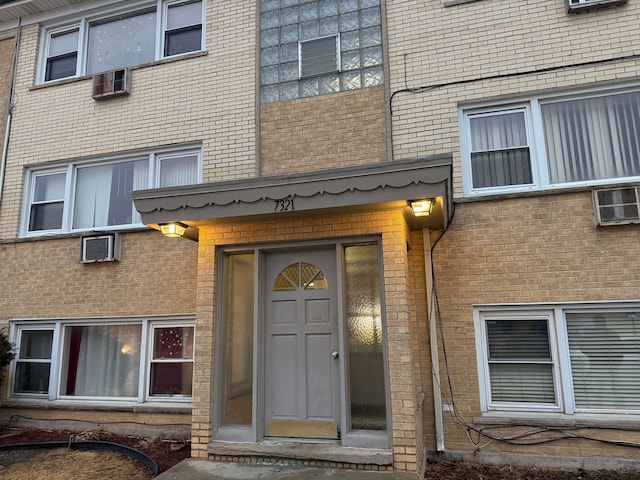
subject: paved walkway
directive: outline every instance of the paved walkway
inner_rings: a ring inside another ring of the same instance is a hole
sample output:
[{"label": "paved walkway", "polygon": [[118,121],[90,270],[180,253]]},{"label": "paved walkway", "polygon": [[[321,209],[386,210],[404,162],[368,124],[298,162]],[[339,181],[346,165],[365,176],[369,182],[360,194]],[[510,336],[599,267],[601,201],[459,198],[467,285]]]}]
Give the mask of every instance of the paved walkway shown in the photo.
[{"label": "paved walkway", "polygon": [[158,480],[248,480],[252,479],[273,480],[397,480],[418,480],[418,476],[414,473],[398,472],[386,472],[322,468],[318,467],[278,466],[221,462],[216,462],[208,460],[191,458],[185,460],[154,478]]}]

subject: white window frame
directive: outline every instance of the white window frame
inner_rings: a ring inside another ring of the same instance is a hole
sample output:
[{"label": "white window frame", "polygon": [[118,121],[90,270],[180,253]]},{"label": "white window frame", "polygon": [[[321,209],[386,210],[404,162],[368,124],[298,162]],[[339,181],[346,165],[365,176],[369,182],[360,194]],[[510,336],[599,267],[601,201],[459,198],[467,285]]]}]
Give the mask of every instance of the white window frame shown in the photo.
[{"label": "white window frame", "polygon": [[[640,82],[636,81],[614,86],[583,88],[567,92],[563,91],[531,96],[515,98],[508,102],[492,101],[460,106],[458,110],[458,121],[460,129],[460,143],[463,190],[465,197],[477,197],[494,195],[561,190],[606,185],[614,185],[640,182],[640,176],[558,183],[551,183],[546,152],[541,106],[545,103],[552,103],[556,101],[585,99],[640,91]],[[524,108],[527,139],[530,149],[532,184],[521,185],[474,188],[473,183],[471,155],[471,135],[470,118],[501,112],[506,114]]]},{"label": "white window frame", "polygon": [[[561,386],[559,380],[559,363],[557,357],[557,342],[553,319],[553,311],[544,310],[538,311],[504,311],[488,312],[476,311],[476,344],[479,357],[478,361],[481,390],[481,406],[483,411],[497,410],[512,411],[534,408],[541,411],[552,412],[562,412],[562,399],[559,394]],[[555,400],[554,404],[542,404],[502,402],[493,401],[491,396],[490,373],[490,365],[488,351],[488,337],[486,322],[491,320],[513,321],[532,320],[545,320],[547,323],[549,339],[549,348],[551,355],[551,359]]]},{"label": "white window frame", "polygon": [[[637,312],[640,316],[640,302],[596,302],[590,303],[496,305],[474,306],[473,313],[481,411],[484,416],[513,417],[529,416],[559,418],[570,416],[583,419],[604,418],[622,418],[636,421],[640,421],[640,410],[575,409],[573,382],[565,313],[582,313],[590,315],[604,313]],[[554,385],[557,402],[554,406],[545,404],[492,402],[490,385],[486,320],[508,320],[537,319],[548,318],[550,348],[554,365]]]},{"label": "white window frame", "polygon": [[[99,22],[108,23],[110,19],[117,20],[119,16],[134,14],[155,7],[156,15],[154,61],[159,61],[165,58],[175,58],[203,51],[205,42],[205,24],[206,0],[154,0],[154,1],[140,1],[133,7],[115,9],[111,7],[107,7],[83,16],[71,23],[44,26],[42,31],[37,79],[37,84],[50,83],[80,77],[87,75],[87,54],[90,28],[92,23]],[[200,50],[188,52],[167,57],[164,56],[164,40],[167,22],[166,18],[169,6],[184,3],[196,2],[201,1],[202,11],[201,17],[202,21],[202,28]],[[78,29],[78,41],[76,71],[75,75],[48,81],[45,79],[47,59],[49,58],[49,51],[52,36]],[[128,67],[135,67],[135,64]]]},{"label": "white window frame", "polygon": [[153,357],[154,340],[156,331],[161,328],[184,327],[192,327],[194,330],[192,351],[195,353],[195,323],[171,323],[154,321],[149,323],[148,334],[147,362],[148,367],[146,372],[145,383],[145,399],[161,402],[166,402],[173,401],[177,399],[191,398],[191,396],[180,394],[173,395],[151,394],[151,367],[152,363],[156,363],[177,362],[194,364],[194,358],[188,359],[185,358],[164,360],[154,360]]},{"label": "white window frame", "polygon": [[[152,328],[176,326],[183,327],[193,327],[195,340],[195,317],[191,315],[168,315],[152,317],[110,317],[75,319],[41,319],[15,320],[10,322],[10,340],[18,345],[23,331],[46,330],[53,331],[49,387],[47,393],[40,394],[32,393],[14,393],[14,384],[18,357],[14,358],[9,368],[10,378],[14,379],[10,387],[10,397],[16,401],[25,401],[44,400],[67,404],[95,404],[114,403],[126,405],[149,404],[164,405],[173,404],[180,407],[191,403],[193,397],[187,395],[165,396],[149,395],[149,385],[150,359],[152,347]],[[94,397],[65,395],[61,393],[63,373],[62,369],[64,352],[64,329],[76,326],[113,326],[115,325],[139,325],[141,329],[138,383],[138,391],[135,398],[125,397]]]},{"label": "white window frame", "polygon": [[[57,332],[53,323],[43,323],[38,325],[30,324],[12,324],[10,330],[9,334],[16,346],[16,354],[14,359],[11,363],[9,369],[10,373],[10,377],[13,381],[10,388],[11,396],[15,397],[32,398],[48,398],[52,399],[51,394],[51,384],[57,384],[54,379],[57,368],[57,360],[54,354],[54,346],[57,341]],[[48,392],[44,393],[26,392],[15,392],[15,382],[17,379],[17,364],[21,362],[20,355],[21,342],[23,333],[27,331],[52,331],[52,337],[51,357],[48,362],[41,361],[37,362],[27,362],[30,363],[48,363],[50,368],[49,375],[49,387]]]},{"label": "white window frame", "polygon": [[[200,145],[186,145],[179,148],[172,148],[153,150],[128,154],[123,154],[50,166],[44,166],[36,165],[28,168],[25,177],[25,194],[23,203],[22,220],[20,237],[35,237],[76,232],[93,231],[111,231],[115,229],[121,230],[143,228],[145,224],[135,223],[84,228],[73,228],[74,205],[78,168],[105,165],[112,165],[117,163],[144,160],[148,161],[148,176],[145,188],[158,188],[160,176],[159,167],[162,159],[197,156],[197,174],[196,183],[202,183],[202,153]],[[66,173],[64,202],[61,228],[56,229],[29,231],[29,225],[35,185],[37,176],[61,173]]]}]

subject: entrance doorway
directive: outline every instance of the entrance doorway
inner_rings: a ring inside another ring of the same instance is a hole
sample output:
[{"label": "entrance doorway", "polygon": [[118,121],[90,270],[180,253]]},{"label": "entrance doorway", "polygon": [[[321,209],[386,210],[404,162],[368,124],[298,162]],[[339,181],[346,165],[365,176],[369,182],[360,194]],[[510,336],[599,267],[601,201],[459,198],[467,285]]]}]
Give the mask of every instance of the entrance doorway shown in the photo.
[{"label": "entrance doorway", "polygon": [[316,250],[268,254],[266,258],[265,299],[265,318],[266,322],[264,379],[265,391],[265,436],[326,439],[338,439],[340,411],[340,370],[337,302],[337,275],[335,250]]}]

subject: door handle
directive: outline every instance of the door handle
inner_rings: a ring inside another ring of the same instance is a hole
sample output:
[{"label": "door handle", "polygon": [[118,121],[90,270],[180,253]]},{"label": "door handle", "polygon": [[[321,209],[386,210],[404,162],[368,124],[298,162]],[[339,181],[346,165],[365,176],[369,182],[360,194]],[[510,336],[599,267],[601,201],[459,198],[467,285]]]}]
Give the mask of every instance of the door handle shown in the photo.
[{"label": "door handle", "polygon": [[338,351],[333,350],[331,354],[332,358],[336,359],[340,356],[339,355]]}]

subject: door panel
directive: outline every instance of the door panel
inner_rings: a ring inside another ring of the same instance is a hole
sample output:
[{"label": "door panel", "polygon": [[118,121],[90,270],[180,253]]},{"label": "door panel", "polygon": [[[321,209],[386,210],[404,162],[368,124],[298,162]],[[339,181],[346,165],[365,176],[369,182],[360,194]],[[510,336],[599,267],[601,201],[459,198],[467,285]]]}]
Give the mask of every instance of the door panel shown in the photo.
[{"label": "door panel", "polygon": [[282,418],[296,418],[298,407],[298,400],[297,375],[296,366],[298,365],[297,352],[297,340],[296,335],[272,335],[273,349],[272,372],[271,376],[273,380],[273,415]]},{"label": "door panel", "polygon": [[271,254],[266,257],[266,282],[265,391],[265,421],[266,435],[274,436],[314,438],[337,438],[339,414],[339,361],[335,353],[338,349],[336,270],[336,259],[334,250],[322,250]]}]

